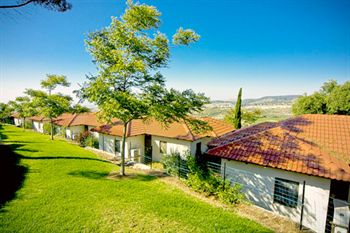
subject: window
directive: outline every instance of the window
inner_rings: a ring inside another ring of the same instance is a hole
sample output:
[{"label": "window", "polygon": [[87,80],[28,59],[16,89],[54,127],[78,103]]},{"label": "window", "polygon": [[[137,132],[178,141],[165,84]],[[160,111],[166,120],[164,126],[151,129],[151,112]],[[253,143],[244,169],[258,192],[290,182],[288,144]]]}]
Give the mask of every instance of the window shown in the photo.
[{"label": "window", "polygon": [[120,153],[121,151],[121,144],[120,146],[121,142],[121,141],[117,139],[115,141],[115,151],[116,153]]},{"label": "window", "polygon": [[298,196],[299,184],[300,183],[292,181],[279,178],[275,178],[274,195],[274,202],[277,203],[290,207],[295,208],[297,207],[298,200]]},{"label": "window", "polygon": [[160,142],[160,153],[165,154],[167,153],[167,142],[161,141]]}]

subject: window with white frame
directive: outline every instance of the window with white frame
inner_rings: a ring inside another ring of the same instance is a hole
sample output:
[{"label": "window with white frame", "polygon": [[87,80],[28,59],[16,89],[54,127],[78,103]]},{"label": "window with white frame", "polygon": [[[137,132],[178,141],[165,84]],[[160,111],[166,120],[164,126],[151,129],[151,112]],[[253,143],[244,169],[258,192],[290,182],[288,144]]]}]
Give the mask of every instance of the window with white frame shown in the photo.
[{"label": "window with white frame", "polygon": [[289,207],[296,208],[298,203],[298,197],[299,183],[297,182],[279,178],[275,178],[274,193],[274,202],[277,203],[284,205]]}]

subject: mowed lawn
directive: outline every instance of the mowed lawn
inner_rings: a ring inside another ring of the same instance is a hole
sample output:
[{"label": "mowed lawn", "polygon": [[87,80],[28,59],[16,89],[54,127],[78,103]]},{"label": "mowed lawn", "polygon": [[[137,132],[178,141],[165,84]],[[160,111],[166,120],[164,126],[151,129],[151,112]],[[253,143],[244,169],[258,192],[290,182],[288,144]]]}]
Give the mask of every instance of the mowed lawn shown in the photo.
[{"label": "mowed lawn", "polygon": [[[118,172],[118,167],[102,160],[92,153],[80,147],[61,140],[50,141],[48,136],[33,132],[24,132],[20,129],[13,126],[3,125],[0,129],[0,134],[4,144],[11,145],[12,150],[17,153],[10,156],[18,156],[20,169],[9,170],[9,174],[2,174],[3,181],[11,180],[14,172],[18,170],[24,173],[23,181],[14,196],[0,208],[0,232],[267,232],[271,231],[256,223],[241,217],[230,211],[215,207],[191,196],[179,189],[168,185],[153,176],[141,175],[126,179],[111,179],[107,177],[110,172]],[[1,147],[0,156],[5,156],[4,147]],[[9,187],[0,187],[1,193]]]}]

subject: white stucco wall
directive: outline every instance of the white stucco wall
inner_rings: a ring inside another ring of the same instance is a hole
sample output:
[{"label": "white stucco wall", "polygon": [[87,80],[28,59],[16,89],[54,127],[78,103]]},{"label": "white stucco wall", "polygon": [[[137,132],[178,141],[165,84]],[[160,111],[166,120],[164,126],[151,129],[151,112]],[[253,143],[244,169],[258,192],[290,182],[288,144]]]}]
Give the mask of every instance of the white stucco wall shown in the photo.
[{"label": "white stucco wall", "polygon": [[[118,156],[120,156],[120,154],[115,152],[115,140],[119,140],[120,142],[120,149],[122,146],[122,138],[117,136],[112,136],[104,134],[99,134],[99,149],[111,154]],[[131,156],[131,150],[134,149],[140,149],[140,154],[144,156],[144,135],[141,135],[137,136],[129,137],[126,139],[125,150],[125,158],[130,160]]]},{"label": "white stucco wall", "polygon": [[152,160],[155,161],[161,161],[161,159],[163,155],[160,151],[160,141],[168,142],[167,143],[167,149],[166,154],[171,154],[175,152],[177,152],[181,154],[179,155],[184,155],[191,150],[191,142],[189,141],[175,139],[163,137],[155,136],[152,135]]},{"label": "white stucco wall", "polygon": [[243,190],[249,200],[261,207],[287,217],[296,222],[299,223],[300,220],[301,204],[300,204],[295,208],[288,207],[278,203],[274,203],[273,199],[275,178],[280,178],[297,182],[299,183],[298,201],[301,203],[303,188],[303,181],[305,181],[305,201],[304,210],[303,225],[317,232],[324,232],[325,228],[329,195],[330,191],[330,180],[318,177],[305,175],[303,174],[265,167],[252,164],[247,164],[242,162],[230,161],[222,158],[222,174],[224,163],[226,163],[226,178],[234,182],[240,183],[245,185]]},{"label": "white stucco wall", "polygon": [[43,122],[37,121],[32,121],[32,125],[34,130],[38,132],[43,133]]},{"label": "white stucco wall", "polygon": [[23,119],[19,118],[14,118],[14,122],[15,126],[21,126],[23,121]]},{"label": "white stucco wall", "polygon": [[84,126],[72,126],[70,127],[66,127],[66,138],[68,139],[72,139],[72,140],[76,139],[76,137],[80,134],[84,132]]}]

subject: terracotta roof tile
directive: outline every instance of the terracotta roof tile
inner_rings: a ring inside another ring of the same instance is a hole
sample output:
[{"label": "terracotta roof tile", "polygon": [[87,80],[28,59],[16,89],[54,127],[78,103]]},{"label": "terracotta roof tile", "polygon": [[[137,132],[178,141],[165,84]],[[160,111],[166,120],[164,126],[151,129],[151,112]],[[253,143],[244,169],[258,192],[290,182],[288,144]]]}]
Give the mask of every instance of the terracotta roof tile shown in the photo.
[{"label": "terracotta roof tile", "polygon": [[346,181],[350,181],[350,116],[328,115],[309,115],[293,118],[277,123],[270,123],[260,124],[235,131],[218,138],[208,144],[213,148],[207,151],[209,155],[262,165],[327,178]]},{"label": "terracotta roof tile", "polygon": [[[234,130],[234,128],[228,124],[222,121],[210,118],[203,118],[203,120],[208,122],[208,123],[213,129],[212,131],[204,134],[196,134],[188,127],[186,123],[182,122],[175,122],[171,123],[168,127],[164,127],[161,123],[155,120],[147,120],[145,121],[140,119],[131,121],[128,126],[127,137],[145,134],[185,140],[194,141],[207,136],[212,137],[219,136],[226,133],[230,132]],[[94,128],[92,131],[108,134],[116,136],[122,136],[123,130],[123,124],[120,122],[116,122],[111,125],[104,125]]]}]

